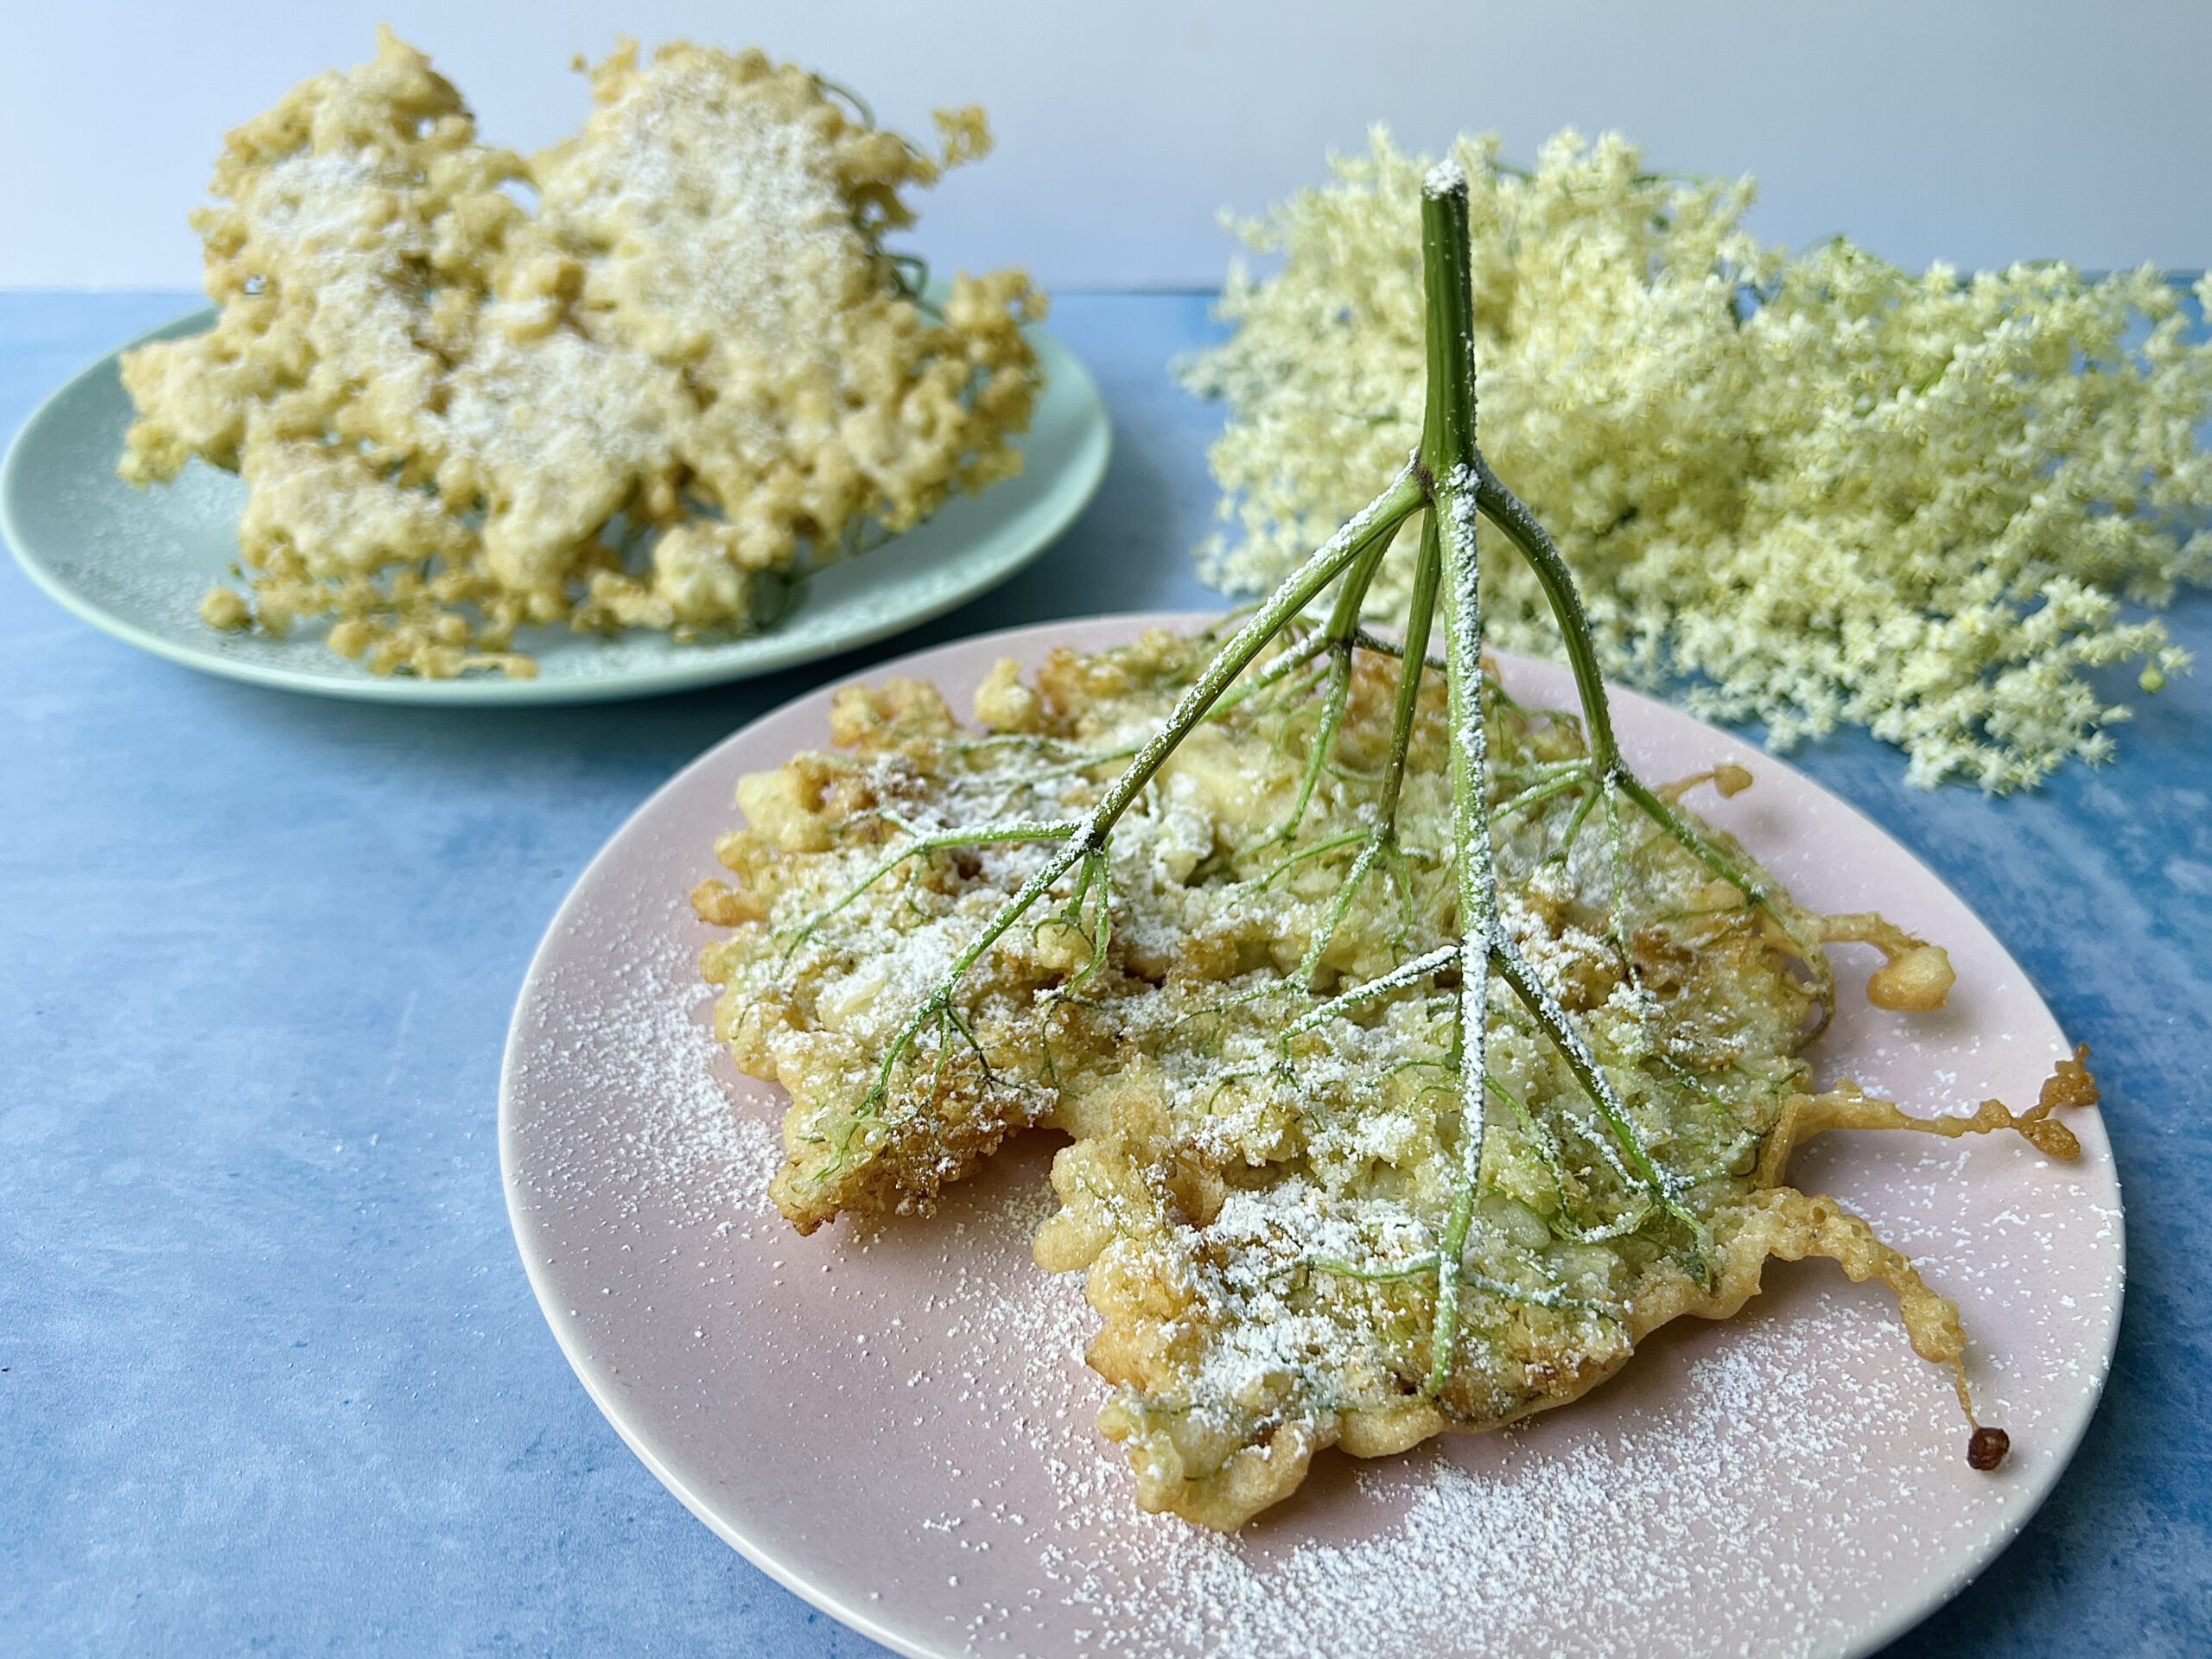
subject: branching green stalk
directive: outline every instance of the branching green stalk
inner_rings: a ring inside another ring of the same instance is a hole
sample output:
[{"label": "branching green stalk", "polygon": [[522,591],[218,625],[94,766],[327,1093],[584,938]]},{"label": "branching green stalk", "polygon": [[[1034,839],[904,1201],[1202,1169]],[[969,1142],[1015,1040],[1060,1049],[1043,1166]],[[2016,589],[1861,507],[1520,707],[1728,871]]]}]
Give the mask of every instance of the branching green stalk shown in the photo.
[{"label": "branching green stalk", "polygon": [[1636,777],[1621,755],[1597,658],[1593,634],[1571,572],[1549,534],[1528,508],[1478,457],[1476,465],[1476,501],[1485,517],[1510,539],[1535,572],[1560,630],[1586,724],[1588,760],[1603,793],[1618,791],[1720,879],[1737,887],[1748,903],[1771,918],[1796,949],[1815,978],[1823,1027],[1833,1012],[1834,992],[1818,941],[1807,938],[1767,885],[1695,830],[1679,812]]},{"label": "branching green stalk", "polygon": [[[1376,655],[1395,658],[1404,657],[1406,647],[1398,642],[1384,639],[1362,628],[1353,633],[1351,644]],[[1448,664],[1442,656],[1427,652],[1422,659],[1427,669],[1437,673],[1448,671]]]},{"label": "branching green stalk", "polygon": [[1499,932],[1487,798],[1487,735],[1481,696],[1482,625],[1472,483],[1475,460],[1475,385],[1472,352],[1466,180],[1455,164],[1435,168],[1423,183],[1422,219],[1428,378],[1427,410],[1419,454],[1442,558],[1446,641],[1450,786],[1460,934],[1460,983],[1455,1057],[1461,1122],[1459,1185],[1440,1249],[1427,1394],[1440,1394],[1449,1379],[1458,1335],[1463,1259],[1477,1199],[1484,1143],[1486,1036],[1492,945]]},{"label": "branching green stalk", "polygon": [[1589,1046],[1516,944],[1501,937],[1493,942],[1492,954],[1501,975],[1531,1017],[1543,1028],[1599,1111],[1637,1180],[1661,1208],[1685,1225],[1696,1243],[1700,1262],[1709,1255],[1711,1240],[1704,1224],[1682,1204],[1680,1191],[1669,1173],[1656,1161],[1628,1115],[1626,1105]]},{"label": "branching green stalk", "polygon": [[1425,645],[1432,628],[1441,572],[1441,551],[1433,509],[1424,520],[1394,711],[1389,753],[1369,833],[1332,902],[1322,926],[1316,931],[1301,961],[1297,976],[1310,988],[1360,887],[1375,866],[1388,859],[1403,905],[1410,913],[1412,896],[1396,840],[1397,817],[1426,665]]},{"label": "branching green stalk", "polygon": [[[1637,974],[1627,928],[1630,849],[1618,804],[1624,799],[1783,931],[1828,995],[1818,942],[1798,938],[1795,912],[1757,875],[1633,775],[1621,754],[1588,621],[1567,568],[1544,528],[1489,469],[1477,448],[1466,180],[1449,163],[1426,180],[1421,209],[1427,363],[1425,420],[1416,454],[1392,486],[1316,551],[1218,646],[1161,725],[1080,820],[1024,822],[918,839],[882,862],[861,887],[802,925],[802,939],[904,861],[945,847],[1027,840],[1049,846],[1036,869],[961,950],[893,1038],[847,1137],[881,1110],[898,1071],[924,1030],[938,1031],[939,1073],[956,1039],[990,1073],[981,1042],[951,1001],[961,982],[1003,935],[1074,877],[1057,918],[1089,937],[1091,957],[1062,995],[1105,965],[1113,923],[1109,839],[1115,825],[1197,725],[1278,684],[1319,699],[1318,726],[1287,822],[1259,846],[1292,844],[1258,881],[1262,887],[1316,858],[1359,846],[1286,992],[1309,1003],[1283,1023],[1278,1069],[1291,1065],[1293,1039],[1407,992],[1421,992],[1453,1026],[1441,1084],[1457,1108],[1456,1170],[1433,1251],[1382,1268],[1317,1260],[1318,1268],[1370,1283],[1433,1277],[1434,1308],[1421,1393],[1435,1399],[1451,1384],[1466,1294],[1473,1292],[1549,1309],[1607,1313],[1604,1306],[1548,1288],[1531,1291],[1484,1276],[1467,1264],[1482,1198],[1487,1109],[1493,1094],[1520,1119],[1560,1186],[1560,1213],[1546,1223],[1562,1237],[1599,1240],[1663,1224],[1688,1232],[1696,1274],[1710,1283],[1713,1242],[1682,1182],[1656,1158],[1605,1063],[1507,928],[1499,905],[1491,834],[1497,823],[1578,791],[1561,855],[1571,855],[1589,815],[1602,806],[1612,880],[1608,907],[1611,939],[1632,984]],[[1411,886],[1396,829],[1427,671],[1445,675],[1455,938],[1324,1001],[1314,988],[1322,962],[1362,883],[1386,861],[1409,905]],[[1585,754],[1516,768],[1500,780],[1516,792],[1492,804],[1484,687],[1478,518],[1488,518],[1529,564],[1554,611],[1577,690]],[[1597,1114],[1593,1120],[1561,1099],[1553,1107],[1630,1194],[1624,1213],[1587,1230],[1569,1216],[1560,1145],[1528,1108],[1487,1073],[1488,1033],[1496,979],[1552,1046]],[[1359,649],[1394,657],[1400,663],[1388,760],[1354,829],[1294,846],[1326,769],[1334,769]],[[1406,640],[1394,647],[1360,627],[1361,606],[1401,528],[1424,509]],[[1262,671],[1241,677],[1335,586],[1326,622],[1290,641]],[[1440,602],[1446,636],[1440,659],[1427,650]]]},{"label": "branching green stalk", "polygon": [[1440,167],[1424,185],[1423,219],[1429,385],[1426,422],[1420,454],[1445,553],[1452,722],[1452,793],[1462,938],[1458,1058],[1461,1119],[1459,1182],[1439,1249],[1437,1302],[1427,1391],[1439,1394],[1449,1381],[1457,1339],[1464,1254],[1479,1192],[1485,1110],[1484,1058],[1491,969],[1496,966],[1592,1099],[1653,1201],[1691,1231],[1701,1274],[1709,1274],[1710,1233],[1681,1200],[1638,1135],[1619,1095],[1573,1024],[1505,932],[1497,912],[1486,773],[1486,733],[1480,698],[1482,632],[1476,519],[1489,478],[1507,531],[1552,595],[1582,703],[1591,770],[1600,788],[1629,773],[1621,758],[1587,620],[1563,562],[1532,516],[1489,474],[1476,448],[1465,180]]},{"label": "branching green stalk", "polygon": [[[1570,1310],[1618,1318],[1612,1309],[1601,1301],[1575,1297],[1554,1288],[1526,1289],[1482,1274],[1463,1272],[1460,1279],[1470,1287],[1503,1300],[1554,1311]],[[1329,1257],[1310,1257],[1309,1265],[1334,1276],[1364,1283],[1391,1283],[1426,1276],[1437,1271],[1440,1258],[1432,1253],[1387,1268],[1364,1268]]]},{"label": "branching green stalk", "polygon": [[1348,569],[1327,622],[1313,647],[1314,654],[1327,654],[1326,683],[1319,727],[1292,810],[1283,825],[1247,853],[1294,841],[1340,734],[1349,700],[1355,643],[1363,632],[1359,625],[1365,596],[1390,546],[1389,537],[1376,541]]},{"label": "branching green stalk", "polygon": [[1394,969],[1390,972],[1345,991],[1319,1006],[1286,1027],[1281,1039],[1285,1046],[1293,1039],[1388,995],[1392,991],[1410,987],[1437,974],[1459,958],[1461,946],[1448,944]]}]

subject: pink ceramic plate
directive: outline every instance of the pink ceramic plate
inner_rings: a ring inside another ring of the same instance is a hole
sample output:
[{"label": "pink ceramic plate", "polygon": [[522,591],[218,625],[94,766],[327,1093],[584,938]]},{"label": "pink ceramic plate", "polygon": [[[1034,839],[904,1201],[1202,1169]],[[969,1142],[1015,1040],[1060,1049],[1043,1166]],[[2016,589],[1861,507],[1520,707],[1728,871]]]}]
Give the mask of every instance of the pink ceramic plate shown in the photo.
[{"label": "pink ceramic plate", "polygon": [[[1137,1511],[1119,1452],[1091,1428],[1106,1389],[1079,1357],[1093,1323],[1076,1280],[1047,1278],[1029,1262],[1028,1237],[1049,1210],[1050,1136],[1030,1136],[929,1219],[797,1236],[767,1205],[782,1096],[735,1074],[711,1037],[694,957],[709,937],[683,899],[713,862],[737,777],[827,742],[826,692],[801,700],[723,741],[652,798],[587,869],[541,944],[513,1017],[501,1090],[502,1162],[521,1255],[555,1333],[594,1399],[652,1471],[708,1525],[777,1579],[844,1622],[906,1655],[1166,1656],[1864,1654],[1949,1597],[2017,1531],[2050,1488],[2083,1432],[2105,1376],[2120,1315],[2123,1248],[2119,1192],[2101,1122],[2075,1113],[2083,1160],[2053,1166],[2019,1141],[1839,1135],[1797,1160],[1798,1181],[1859,1208],[1963,1308],[1985,1416],[2010,1428],[2013,1456],[1995,1477],[1970,1472],[1948,1378],[1910,1354],[1886,1294],[1818,1263],[1769,1268],[1769,1291],[1737,1322],[1671,1326],[1587,1400],[1514,1428],[1369,1465],[1330,1453],[1300,1496],[1234,1540]],[[1955,896],[1870,821],[1773,759],[1648,699],[1615,694],[1630,758],[1653,779],[1738,760],[1759,782],[1732,802],[1697,798],[1811,906],[1833,912],[1875,908],[1948,946],[1961,977],[1948,1012],[1913,1020],[1872,1010],[1859,994],[1870,953],[1842,949],[1843,1011],[1815,1058],[1926,1111],[1963,1109],[1991,1094],[2026,1104],[2067,1045],[2022,970]],[[961,706],[995,658],[1125,640],[1151,618],[1114,618],[1006,632],[921,653],[874,671],[931,677]],[[1563,671],[1509,658],[1506,681],[1524,702],[1567,702]]]}]

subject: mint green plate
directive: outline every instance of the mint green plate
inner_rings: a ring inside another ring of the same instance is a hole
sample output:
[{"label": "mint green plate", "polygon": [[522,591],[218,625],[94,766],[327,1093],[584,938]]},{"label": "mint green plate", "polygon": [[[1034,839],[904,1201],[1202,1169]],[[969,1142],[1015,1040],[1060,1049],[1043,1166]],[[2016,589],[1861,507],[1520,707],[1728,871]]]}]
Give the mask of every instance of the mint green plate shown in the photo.
[{"label": "mint green plate", "polygon": [[[0,529],[30,576],[67,608],[119,639],[200,671],[286,690],[354,699],[431,704],[551,703],[607,700],[671,691],[771,672],[875,641],[944,613],[1007,579],[1067,529],[1096,491],[1109,461],[1110,426],[1095,384],[1076,358],[1046,333],[1028,331],[1047,379],[1031,429],[1020,442],[1026,465],[1017,478],[950,503],[930,520],[867,555],[826,569],[794,585],[781,617],[768,631],[742,639],[687,645],[643,630],[607,639],[553,629],[524,630],[517,645],[537,659],[538,676],[523,681],[487,675],[440,681],[377,676],[327,649],[314,629],[286,639],[219,633],[200,620],[198,601],[238,557],[236,529],[246,493],[241,480],[194,461],[174,484],[140,491],[114,472],[132,412],[113,353],[76,376],[32,414],[0,464]],[[143,340],[202,332],[214,315],[206,308],[150,331]]]}]

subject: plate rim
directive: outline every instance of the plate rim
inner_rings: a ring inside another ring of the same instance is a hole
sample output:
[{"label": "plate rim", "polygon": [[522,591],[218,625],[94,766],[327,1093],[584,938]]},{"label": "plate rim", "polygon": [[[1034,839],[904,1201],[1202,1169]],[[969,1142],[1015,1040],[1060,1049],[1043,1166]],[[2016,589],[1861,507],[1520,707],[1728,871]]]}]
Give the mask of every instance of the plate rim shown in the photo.
[{"label": "plate rim", "polygon": [[[512,1235],[534,1298],[559,1351],[596,1408],[654,1478],[715,1535],[799,1599],[906,1659],[953,1659],[954,1648],[917,1644],[784,1564],[772,1552],[717,1516],[655,1452],[628,1420],[614,1392],[593,1374],[588,1356],[557,1313],[556,1288],[533,1258],[529,1243],[516,1116],[517,1063],[524,1042],[524,1014],[548,975],[548,954],[594,879],[667,795],[757,728],[836,689],[825,684],[796,695],[726,734],[672,773],[623,819],[578,873],[546,925],[517,991],[503,1048],[498,1088],[497,1125],[501,1179]],[[1946,1606],[2018,1539],[2063,1480],[2103,1403],[2124,1319],[2127,1274],[2126,1224],[2120,1166],[2105,1134],[2113,1198],[2111,1315],[2083,1408],[2049,1464],[2048,1481],[2003,1510],[1997,1523],[1978,1538],[1935,1593],[1855,1630],[1839,1646],[1818,1649],[1823,1659],[1866,1659]],[[1035,640],[1057,630],[1111,626],[1134,638],[1147,627],[1194,630],[1221,621],[1223,613],[1202,611],[1101,613],[1007,626],[935,644],[865,666],[868,677],[913,673],[924,661],[948,650]],[[1884,841],[1982,925],[2005,964],[2064,1037],[2064,1030],[2031,976],[1976,909],[1910,848],[1851,801],[1789,764],[1786,758],[1766,752],[1763,760],[1805,783],[1861,833]],[[1614,699],[1650,706],[1742,743],[1748,739],[1609,678],[1606,690]],[[1494,652],[1504,664],[1540,661],[1516,652]]]},{"label": "plate rim", "polygon": [[95,377],[118,372],[121,354],[149,342],[204,332],[219,309],[207,303],[149,327],[79,368],[43,397],[16,430],[0,462],[0,536],[35,587],[77,619],[135,649],[200,672],[256,686],[343,701],[422,707],[514,707],[574,705],[673,694],[766,676],[867,647],[948,613],[1011,579],[1060,540],[1089,508],[1103,484],[1114,452],[1113,423],[1095,377],[1076,353],[1039,324],[1022,330],[1039,353],[1047,388],[1065,381],[1079,404],[1083,426],[1054,510],[1018,552],[918,605],[841,633],[831,643],[793,644],[769,628],[758,636],[759,654],[742,663],[678,661],[639,671],[586,680],[491,677],[430,680],[397,675],[348,677],[245,661],[148,629],[89,598],[73,586],[35,550],[18,518],[18,501],[35,489],[25,480],[29,440],[60,417],[59,410]]}]

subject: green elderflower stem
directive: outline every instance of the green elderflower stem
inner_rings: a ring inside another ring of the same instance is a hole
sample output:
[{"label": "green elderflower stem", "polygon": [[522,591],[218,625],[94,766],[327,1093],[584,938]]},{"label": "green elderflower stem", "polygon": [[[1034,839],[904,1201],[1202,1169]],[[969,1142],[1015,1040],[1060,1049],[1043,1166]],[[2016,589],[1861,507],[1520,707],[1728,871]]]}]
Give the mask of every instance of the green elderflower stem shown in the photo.
[{"label": "green elderflower stem", "polygon": [[[1461,1121],[1459,1183],[1438,1254],[1437,1294],[1427,1394],[1439,1395],[1448,1382],[1458,1338],[1463,1260],[1476,1202],[1484,1142],[1486,1034],[1490,975],[1497,925],[1496,884],[1487,809],[1487,735],[1480,692],[1482,627],[1473,500],[1475,404],[1466,179],[1458,166],[1446,162],[1425,180],[1421,208],[1428,379],[1427,412],[1418,454],[1431,498],[1431,525],[1441,550],[1446,645],[1450,789],[1461,942],[1456,1065]],[[1420,643],[1408,634],[1409,654]]]},{"label": "green elderflower stem", "polygon": [[1058,821],[1018,821],[973,829],[922,835],[885,858],[861,880],[837,899],[794,925],[781,959],[786,963],[821,927],[853,904],[871,887],[907,861],[940,852],[984,845],[1023,843],[1067,839],[1080,827],[1074,820]]},{"label": "green elderflower stem", "polygon": [[1389,756],[1370,831],[1333,899],[1322,927],[1317,930],[1300,965],[1299,978],[1310,986],[1361,885],[1377,863],[1388,857],[1409,918],[1413,897],[1396,840],[1396,822],[1427,661],[1422,648],[1432,626],[1441,575],[1440,545],[1433,509],[1424,520],[1407,632],[1408,647],[1402,656]]},{"label": "green elderflower stem", "polygon": [[1624,1101],[1570,1019],[1505,932],[1498,914],[1487,800],[1487,737],[1480,696],[1482,638],[1477,515],[1491,517],[1527,557],[1552,599],[1582,702],[1591,771],[1600,789],[1632,784],[1638,804],[1658,800],[1630,774],[1620,755],[1589,624],[1563,560],[1532,515],[1490,474],[1477,449],[1465,180],[1456,167],[1446,163],[1425,180],[1422,218],[1428,387],[1420,459],[1445,557],[1452,815],[1462,937],[1456,1058],[1461,1115],[1459,1178],[1438,1253],[1436,1308],[1426,1392],[1434,1396],[1448,1383],[1457,1343],[1465,1253],[1478,1194],[1484,1140],[1486,1029],[1491,971],[1497,969],[1590,1096],[1638,1179],[1657,1205],[1691,1232],[1701,1274],[1709,1272],[1710,1236],[1641,1140]]},{"label": "green elderflower stem", "polygon": [[1537,577],[1559,626],[1585,721],[1589,761],[1611,812],[1611,791],[1618,791],[1720,879],[1737,887],[1747,902],[1773,920],[1798,951],[1814,977],[1824,1026],[1834,1009],[1834,988],[1817,940],[1808,938],[1769,886],[1698,832],[1670,805],[1634,775],[1621,754],[1597,657],[1594,638],[1574,580],[1552,537],[1529,510],[1478,457],[1476,463],[1476,499],[1483,515],[1511,540]]},{"label": "green elderflower stem", "polygon": [[1359,625],[1365,597],[1395,535],[1395,525],[1391,537],[1377,539],[1347,570],[1327,621],[1312,650],[1328,658],[1325,684],[1319,726],[1292,810],[1281,827],[1246,851],[1247,855],[1294,841],[1313,800],[1342,726],[1349,701],[1353,651],[1363,631]]}]

